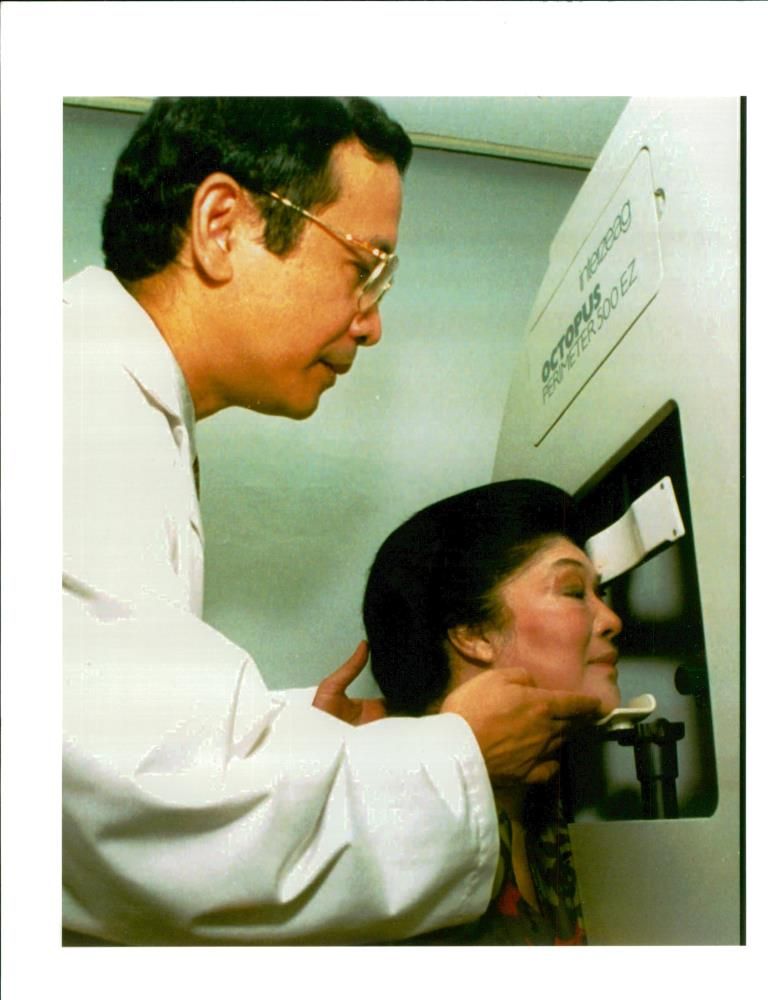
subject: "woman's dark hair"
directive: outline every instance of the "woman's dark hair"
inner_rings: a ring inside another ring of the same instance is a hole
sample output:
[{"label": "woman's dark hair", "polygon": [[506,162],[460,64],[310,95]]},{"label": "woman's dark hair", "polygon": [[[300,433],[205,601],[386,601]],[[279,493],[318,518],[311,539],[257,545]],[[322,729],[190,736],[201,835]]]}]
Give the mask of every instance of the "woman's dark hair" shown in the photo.
[{"label": "woman's dark hair", "polygon": [[495,587],[533,555],[551,536],[565,536],[581,546],[584,540],[575,504],[568,494],[554,486],[534,480],[511,480],[479,487],[437,502],[412,516],[386,539],[375,557],[366,586],[362,613],[370,647],[372,672],[386,700],[389,714],[422,715],[447,689],[451,675],[445,643],[449,629],[461,625],[476,626],[497,619]]},{"label": "woman's dark hair", "polygon": [[283,255],[293,248],[305,221],[300,214],[263,195],[274,190],[305,209],[331,203],[340,193],[331,169],[330,154],[339,142],[356,137],[375,160],[392,160],[402,176],[413,152],[411,142],[404,130],[377,105],[365,98],[227,98],[161,98],[155,101],[118,160],[102,222],[102,246],[106,267],[126,282],[156,274],[176,259],[182,244],[197,187],[209,174],[220,171],[227,173],[257,198],[265,221],[265,247],[273,253]]}]

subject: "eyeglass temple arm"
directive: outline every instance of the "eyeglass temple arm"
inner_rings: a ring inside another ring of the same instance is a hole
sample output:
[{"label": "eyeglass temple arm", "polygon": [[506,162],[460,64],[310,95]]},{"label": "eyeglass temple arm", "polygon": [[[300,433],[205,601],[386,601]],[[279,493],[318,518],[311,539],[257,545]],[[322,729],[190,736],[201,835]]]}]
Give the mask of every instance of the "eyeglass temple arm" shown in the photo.
[{"label": "eyeglass temple arm", "polygon": [[331,235],[353,244],[361,247],[380,260],[386,261],[395,255],[381,249],[366,241],[340,231],[323,222],[320,218],[275,192],[269,192],[269,196],[314,222]]}]

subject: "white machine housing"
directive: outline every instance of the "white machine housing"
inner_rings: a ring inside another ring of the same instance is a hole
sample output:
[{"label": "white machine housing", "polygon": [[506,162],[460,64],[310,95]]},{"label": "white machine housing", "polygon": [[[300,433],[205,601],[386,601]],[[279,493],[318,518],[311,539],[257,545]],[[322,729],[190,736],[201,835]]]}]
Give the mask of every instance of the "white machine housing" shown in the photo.
[{"label": "white machine housing", "polygon": [[[706,663],[716,779],[716,794],[709,814],[673,819],[577,819],[570,827],[588,938],[592,944],[738,944],[741,939],[741,738],[740,561],[741,473],[740,342],[740,103],[738,99],[631,99],[551,244],[549,266],[533,308],[526,333],[525,360],[515,372],[501,429],[493,479],[532,477],[550,481],[575,494],[590,494],[675,408],[679,414],[690,521],[684,528],[695,536],[695,570]],[[674,720],[679,712],[671,682],[676,663],[655,663],[637,690],[627,690],[620,664],[623,699],[649,690],[657,696],[658,714]],[[681,781],[687,766],[682,742]]]}]

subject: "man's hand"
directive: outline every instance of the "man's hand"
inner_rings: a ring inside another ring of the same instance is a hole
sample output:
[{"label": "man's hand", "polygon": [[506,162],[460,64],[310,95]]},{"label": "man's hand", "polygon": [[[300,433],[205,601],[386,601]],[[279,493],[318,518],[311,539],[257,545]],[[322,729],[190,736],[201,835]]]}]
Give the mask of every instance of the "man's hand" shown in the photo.
[{"label": "man's hand", "polygon": [[319,684],[312,706],[322,710],[349,724],[360,725],[386,717],[386,711],[383,699],[369,699],[349,698],[346,694],[346,688],[361,672],[368,660],[368,646],[364,640],[358,646],[352,656],[340,667]]},{"label": "man's hand", "polygon": [[501,668],[487,671],[455,689],[444,700],[440,711],[456,713],[464,718],[473,730],[484,758],[492,784],[501,787],[519,782],[531,783],[544,782],[552,778],[559,768],[557,753],[568,730],[579,723],[594,721],[599,714],[599,699],[565,692],[536,689],[527,671],[516,668]]}]

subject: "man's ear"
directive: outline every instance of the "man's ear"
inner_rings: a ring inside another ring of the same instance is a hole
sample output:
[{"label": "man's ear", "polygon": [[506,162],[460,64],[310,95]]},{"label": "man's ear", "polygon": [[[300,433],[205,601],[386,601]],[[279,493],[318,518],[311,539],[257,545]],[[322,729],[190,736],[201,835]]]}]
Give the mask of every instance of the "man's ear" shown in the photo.
[{"label": "man's ear", "polygon": [[478,665],[485,666],[491,665],[494,661],[496,656],[496,651],[485,629],[481,626],[460,625],[448,630],[447,636],[449,641],[455,650],[465,659]]},{"label": "man's ear", "polygon": [[244,191],[234,179],[225,173],[217,172],[204,179],[196,190],[193,202],[190,224],[190,249],[195,265],[207,279],[217,284],[224,283],[231,279],[233,272],[231,256],[234,227],[245,211],[252,211]]}]

